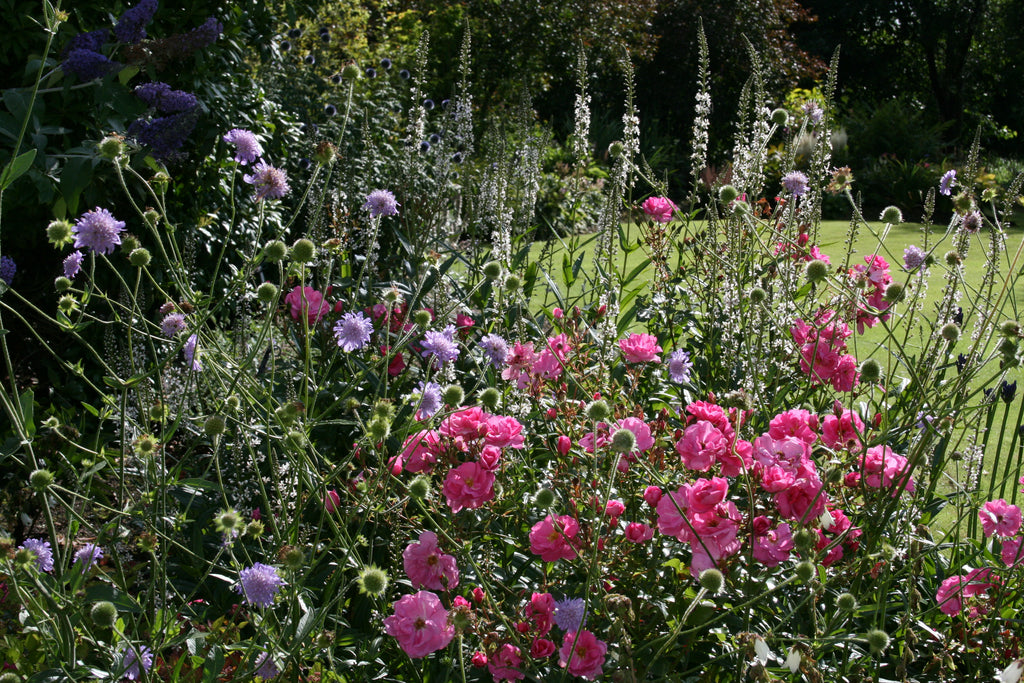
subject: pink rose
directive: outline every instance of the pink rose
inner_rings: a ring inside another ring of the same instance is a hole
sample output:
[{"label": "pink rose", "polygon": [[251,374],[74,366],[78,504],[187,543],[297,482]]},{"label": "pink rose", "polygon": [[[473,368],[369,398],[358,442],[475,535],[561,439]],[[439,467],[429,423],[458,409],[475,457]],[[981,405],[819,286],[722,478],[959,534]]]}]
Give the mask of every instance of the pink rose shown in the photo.
[{"label": "pink rose", "polygon": [[725,500],[728,489],[728,481],[720,477],[713,477],[709,479],[698,479],[687,492],[689,509],[697,513],[704,513],[713,511],[719,503]]},{"label": "pink rose", "polygon": [[459,584],[459,572],[454,557],[441,552],[438,547],[436,534],[425,530],[420,536],[418,542],[410,543],[403,552],[404,569],[414,588],[426,587],[435,590],[451,590]]},{"label": "pink rose", "polygon": [[571,631],[565,634],[559,653],[559,665],[563,668],[567,666],[569,674],[587,679],[593,679],[601,675],[607,649],[607,644],[597,639],[591,631],[583,630],[577,636],[577,632]]},{"label": "pink rose", "polygon": [[523,427],[515,418],[503,416],[489,416],[483,421],[486,429],[484,438],[487,445],[520,449],[524,448],[524,438],[521,434]]},{"label": "pink rose", "polygon": [[644,499],[650,507],[655,508],[662,497],[663,493],[660,487],[654,486],[653,485],[646,488],[643,494]]},{"label": "pink rose", "polygon": [[337,510],[340,505],[340,497],[336,490],[332,489],[326,492],[323,502],[326,513],[332,514]]},{"label": "pink rose", "polygon": [[476,462],[467,462],[449,471],[442,488],[446,501],[454,514],[464,509],[476,509],[494,498],[494,489],[495,475]]},{"label": "pink rose", "polygon": [[550,640],[543,638],[537,638],[532,643],[530,651],[530,656],[535,659],[544,659],[550,656],[556,651],[556,644]]},{"label": "pink rose", "polygon": [[978,514],[986,537],[990,537],[994,534],[1003,537],[1015,536],[1022,526],[1022,512],[1017,506],[1009,503],[1002,498],[984,503]]},{"label": "pink rose", "polygon": [[557,450],[560,455],[564,457],[570,452],[572,444],[571,440],[568,436],[560,435],[557,440]]},{"label": "pink rose", "polygon": [[438,433],[432,430],[424,430],[408,437],[403,444],[403,451],[399,457],[406,470],[413,473],[430,473],[437,461],[437,456],[441,451],[440,439]]},{"label": "pink rose", "polygon": [[761,515],[753,521],[754,533],[752,552],[754,559],[760,562],[767,567],[774,567],[784,561],[788,560],[794,546],[790,526],[785,523],[780,524],[775,529],[771,529],[769,519]]},{"label": "pink rose", "polygon": [[544,561],[551,562],[561,559],[573,559],[577,554],[572,544],[579,532],[579,525],[575,519],[566,515],[556,517],[550,514],[533,526],[529,534],[531,548],[531,552],[541,557]]},{"label": "pink rose", "polygon": [[428,591],[420,591],[414,594],[404,596],[394,603],[394,614],[384,619],[385,630],[387,634],[396,638],[404,652],[412,658],[420,658],[446,647],[454,637],[454,627],[448,623],[448,613],[436,595]]},{"label": "pink rose", "polygon": [[[655,443],[651,430],[648,424],[639,418],[633,417],[628,417],[619,421],[616,426],[617,429],[625,429],[633,433],[636,439],[635,451],[646,451],[653,447]],[[615,430],[609,430],[614,432]]]},{"label": "pink rose", "polygon": [[1021,539],[1019,538],[1005,539],[1002,540],[1001,557],[1004,563],[1008,567],[1014,567],[1021,563],[1024,558],[1024,554],[1021,549]]},{"label": "pink rose", "polygon": [[293,320],[299,321],[304,312],[311,328],[331,311],[331,306],[325,301],[322,293],[310,287],[297,286],[285,296],[285,303],[290,306],[290,313]]},{"label": "pink rose", "polygon": [[664,535],[673,536],[682,542],[686,542],[694,538],[690,522],[686,519],[685,514],[688,508],[689,492],[690,485],[683,484],[676,492],[669,492],[668,496],[663,496],[657,504],[656,509],[658,516],[658,530]]},{"label": "pink rose", "polygon": [[474,441],[486,435],[488,429],[485,423],[489,417],[480,407],[474,406],[457,411],[443,420],[439,428],[440,434],[453,438],[462,449],[467,441]]},{"label": "pink rose", "polygon": [[792,409],[775,416],[771,421],[769,427],[769,435],[774,439],[781,439],[785,437],[794,437],[810,445],[814,443],[817,439],[818,417],[805,409]]},{"label": "pink rose", "polygon": [[653,539],[653,529],[645,523],[632,522],[626,526],[624,534],[627,541],[636,544],[641,544]]},{"label": "pink rose", "polygon": [[706,420],[701,420],[686,428],[681,439],[674,446],[680,455],[683,463],[687,468],[698,471],[708,471],[717,459],[728,450],[728,442],[722,431]]},{"label": "pink rose", "polygon": [[950,577],[944,580],[937,592],[936,599],[940,610],[951,617],[957,614],[962,610],[962,598],[983,594],[995,584],[987,580],[999,581],[997,576],[991,576],[991,568],[980,568],[971,571],[966,575],[959,575]]},{"label": "pink rose", "polygon": [[522,680],[526,676],[519,669],[522,663],[522,659],[519,648],[506,642],[498,648],[488,660],[487,666],[495,681],[514,680]]},{"label": "pink rose", "polygon": [[672,201],[664,197],[650,197],[644,201],[641,207],[645,214],[655,222],[664,223],[670,222],[673,218],[673,214],[678,208]]},{"label": "pink rose", "polygon": [[829,415],[824,418],[822,426],[822,442],[831,449],[839,449],[844,448],[852,452],[860,450],[865,427],[860,417],[855,413],[847,409],[843,409],[840,415]]},{"label": "pink rose", "polygon": [[533,621],[535,629],[540,636],[546,635],[551,629],[554,622],[555,601],[553,597],[550,593],[535,593],[532,594],[530,602],[527,606],[526,613]]},{"label": "pink rose", "polygon": [[623,514],[625,507],[621,501],[614,499],[607,501],[605,508],[605,514],[610,517],[617,518]]},{"label": "pink rose", "polygon": [[634,333],[625,339],[619,340],[619,346],[627,363],[645,363],[649,362],[660,363],[660,358],[656,355],[663,350],[658,344],[656,337],[643,333]]}]

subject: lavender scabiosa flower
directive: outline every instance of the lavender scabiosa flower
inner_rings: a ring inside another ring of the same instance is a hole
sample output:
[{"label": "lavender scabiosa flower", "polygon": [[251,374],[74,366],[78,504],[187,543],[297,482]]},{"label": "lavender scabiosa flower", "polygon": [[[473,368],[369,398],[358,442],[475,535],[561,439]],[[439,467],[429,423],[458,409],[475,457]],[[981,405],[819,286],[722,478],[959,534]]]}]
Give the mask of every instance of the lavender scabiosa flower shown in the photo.
[{"label": "lavender scabiosa flower", "polygon": [[782,185],[786,192],[797,197],[801,196],[807,192],[809,185],[808,177],[803,173],[799,171],[791,171],[782,177]]},{"label": "lavender scabiosa flower", "polygon": [[480,347],[488,358],[494,368],[502,368],[506,361],[509,351],[507,342],[503,338],[496,334],[491,333],[484,336],[479,343]]},{"label": "lavender scabiosa flower", "polygon": [[80,564],[82,567],[82,571],[87,571],[101,559],[104,555],[102,548],[95,544],[89,543],[74,553],[74,564]]},{"label": "lavender scabiosa flower", "polygon": [[669,376],[671,380],[676,383],[682,384],[688,381],[693,364],[687,351],[679,349],[670,354],[668,364]]},{"label": "lavender scabiosa flower", "polygon": [[17,270],[17,264],[13,259],[5,255],[6,256],[0,256],[0,280],[4,281],[7,285],[11,285]]},{"label": "lavender scabiosa flower", "polygon": [[63,268],[64,276],[69,279],[73,279],[80,271],[84,256],[84,254],[81,250],[70,253],[63,261]]},{"label": "lavender scabiosa flower", "polygon": [[287,180],[287,174],[282,170],[269,165],[260,160],[254,168],[253,174],[243,176],[244,182],[254,185],[256,191],[255,196],[256,202],[268,197],[273,198],[283,198],[290,190]]},{"label": "lavender scabiosa flower", "polygon": [[925,263],[927,256],[923,250],[915,245],[909,245],[904,251],[904,266],[907,271],[912,271],[917,269]]},{"label": "lavender scabiosa flower", "polygon": [[372,191],[367,197],[366,201],[362,208],[367,209],[370,213],[371,218],[376,218],[380,216],[393,216],[398,215],[398,207],[401,205],[396,202],[394,194],[388,190],[379,190]]},{"label": "lavender scabiosa flower", "polygon": [[236,153],[234,157],[235,161],[242,165],[253,163],[263,154],[263,150],[258,140],[254,134],[248,130],[235,128],[223,136],[223,141],[236,145]]},{"label": "lavender scabiosa flower", "polygon": [[38,570],[42,572],[50,572],[54,570],[53,552],[49,541],[33,538],[29,538],[18,548],[29,551],[35,556],[35,563]]},{"label": "lavender scabiosa flower", "polygon": [[239,571],[239,583],[235,585],[235,591],[242,594],[246,603],[260,607],[268,607],[272,605],[275,597],[285,583],[274,567],[260,563],[256,563],[251,567]]},{"label": "lavender scabiosa flower", "polygon": [[558,627],[567,632],[579,630],[585,624],[585,601],[579,598],[575,599],[566,598],[555,602],[554,621]]},{"label": "lavender scabiosa flower", "polygon": [[198,358],[198,334],[191,334],[183,347],[183,353],[186,361],[190,366],[193,371],[200,371],[204,368]]},{"label": "lavender scabiosa flower", "polygon": [[347,353],[364,348],[369,342],[373,327],[372,321],[361,312],[346,313],[336,324],[334,328],[334,334],[339,347]]},{"label": "lavender scabiosa flower", "polygon": [[185,320],[185,315],[181,313],[170,313],[165,316],[161,322],[161,330],[165,337],[172,338],[185,331],[187,327]]},{"label": "lavender scabiosa flower", "polygon": [[256,667],[255,675],[265,680],[269,680],[274,678],[280,674],[280,670],[275,663],[270,653],[264,651],[257,659],[255,663]]},{"label": "lavender scabiosa flower", "polygon": [[442,406],[442,393],[441,386],[435,382],[420,382],[417,388],[420,394],[420,396],[417,407],[417,417],[421,419],[427,419],[435,415]]},{"label": "lavender scabiosa flower", "polygon": [[951,169],[944,174],[940,180],[939,187],[940,194],[947,196],[951,195],[952,188],[956,186],[956,169]]},{"label": "lavender scabiosa flower", "polygon": [[110,254],[116,246],[121,244],[120,234],[125,230],[125,222],[116,220],[112,214],[106,209],[96,208],[95,210],[87,212],[78,219],[72,231],[75,238],[74,245],[76,249],[84,247],[101,254]]},{"label": "lavender scabiosa flower", "polygon": [[138,4],[123,13],[114,29],[114,36],[119,42],[135,44],[147,37],[145,27],[150,23],[158,8],[158,0],[141,0]]},{"label": "lavender scabiosa flower", "polygon": [[153,663],[153,655],[152,650],[146,645],[138,646],[130,645],[125,648],[121,659],[120,668],[123,673],[123,680],[129,680],[134,681],[143,679],[143,671],[149,672]]},{"label": "lavender scabiosa flower", "polygon": [[421,345],[423,349],[422,353],[424,357],[432,356],[440,366],[455,360],[459,357],[460,350],[454,340],[455,325],[449,325],[442,331],[427,331],[424,335],[424,339]]},{"label": "lavender scabiosa flower", "polygon": [[818,123],[822,120],[823,114],[823,109],[819,106],[817,102],[813,100],[809,100],[803,104],[801,108],[807,117],[809,122],[813,125]]}]

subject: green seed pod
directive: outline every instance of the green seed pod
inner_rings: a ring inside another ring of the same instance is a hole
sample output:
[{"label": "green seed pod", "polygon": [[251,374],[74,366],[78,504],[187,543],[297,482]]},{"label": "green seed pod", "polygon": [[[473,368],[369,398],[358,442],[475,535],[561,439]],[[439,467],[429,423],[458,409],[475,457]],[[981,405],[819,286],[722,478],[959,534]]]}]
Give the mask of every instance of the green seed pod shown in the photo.
[{"label": "green seed pod", "polygon": [[377,418],[370,421],[367,426],[367,434],[374,443],[380,443],[387,439],[390,433],[390,422],[379,418]]},{"label": "green seed pod", "polygon": [[265,525],[259,520],[253,520],[246,525],[245,530],[245,536],[252,538],[259,538],[265,531]]},{"label": "green seed pod", "polygon": [[765,301],[767,297],[767,293],[763,288],[759,287],[752,287],[748,294],[751,303],[755,304],[759,304]]},{"label": "green seed pod", "polygon": [[874,359],[866,359],[861,365],[859,369],[861,381],[868,383],[877,383],[881,378],[882,374],[882,370],[878,361]]},{"label": "green seed pod", "polygon": [[413,323],[422,328],[425,328],[429,326],[432,320],[432,316],[430,312],[423,309],[418,309],[413,315]]},{"label": "green seed pod", "polygon": [[1004,338],[999,343],[997,347],[999,353],[1005,356],[1011,356],[1017,353],[1019,346],[1016,340],[1009,338]]},{"label": "green seed pod", "polygon": [[463,389],[457,385],[450,385],[445,387],[442,394],[443,401],[447,406],[456,407],[462,406],[465,396]]},{"label": "green seed pod", "polygon": [[628,453],[634,450],[636,446],[636,437],[633,432],[627,429],[617,429],[611,436],[610,446],[612,451],[620,453]]},{"label": "green seed pod", "polygon": [[624,144],[620,141],[613,141],[608,148],[608,154],[610,158],[615,159],[619,157],[624,151]]},{"label": "green seed pod", "polygon": [[1000,335],[1007,337],[1019,337],[1021,334],[1021,327],[1019,322],[1014,320],[1007,320],[1000,324]]},{"label": "green seed pod", "polygon": [[805,583],[811,580],[816,574],[816,568],[814,563],[806,560],[797,564],[795,568],[796,576]]},{"label": "green seed pod", "polygon": [[308,239],[303,238],[296,241],[292,246],[290,255],[292,260],[299,263],[308,263],[314,260],[316,255],[316,247],[312,241]]},{"label": "green seed pod", "polygon": [[724,576],[721,571],[713,568],[709,568],[700,573],[699,580],[700,585],[709,592],[713,594],[719,593],[724,586],[725,580]]},{"label": "green seed pod", "polygon": [[482,405],[490,410],[496,409],[501,398],[501,393],[496,388],[490,387],[480,393],[479,400]]},{"label": "green seed pod", "polygon": [[787,125],[789,117],[788,112],[782,108],[776,108],[770,115],[772,123],[779,127],[783,127]]},{"label": "green seed pod", "polygon": [[602,399],[591,402],[591,403],[586,406],[586,414],[589,419],[593,421],[602,421],[608,418],[611,414],[611,410],[607,402]]},{"label": "green seed pod", "polygon": [[429,496],[431,489],[431,483],[428,477],[420,475],[411,481],[408,488],[408,491],[411,498],[419,500],[424,500]]},{"label": "green seed pod", "polygon": [[880,629],[873,629],[866,634],[866,639],[870,649],[873,654],[880,654],[888,647],[890,640],[889,635],[884,631]]},{"label": "green seed pod", "polygon": [[514,274],[510,274],[505,281],[505,288],[512,292],[518,291],[522,287],[522,282],[520,278]]},{"label": "green seed pod", "polygon": [[97,145],[97,149],[101,157],[110,160],[114,160],[121,156],[124,150],[123,137],[112,135],[103,138]]},{"label": "green seed pod", "polygon": [[266,243],[264,250],[264,255],[267,261],[274,262],[279,262],[283,260],[287,254],[287,247],[284,242],[277,240]]},{"label": "green seed pod", "polygon": [[738,190],[733,185],[723,185],[719,191],[719,198],[722,203],[727,205],[732,203],[737,198],[739,194]]},{"label": "green seed pod", "polygon": [[534,495],[534,502],[536,506],[542,509],[548,509],[555,503],[555,494],[550,488],[542,488]]},{"label": "green seed pod", "polygon": [[946,265],[952,267],[958,265],[962,262],[962,260],[958,252],[951,250],[945,253],[944,258]]},{"label": "green seed pod", "polygon": [[222,435],[226,429],[226,422],[223,416],[219,415],[212,415],[207,418],[204,424],[204,433],[209,437],[213,438]]},{"label": "green seed pod", "polygon": [[55,289],[57,292],[61,292],[69,290],[73,284],[71,280],[62,276],[55,279],[54,284]]},{"label": "green seed pod", "polygon": [[955,343],[960,337],[960,328],[953,322],[949,322],[942,326],[940,330],[940,334],[942,338],[951,343]]},{"label": "green seed pod", "polygon": [[287,433],[286,440],[288,446],[294,449],[303,449],[306,445],[306,441],[304,433],[295,429]]},{"label": "green seed pod", "polygon": [[264,282],[257,288],[257,297],[260,302],[267,305],[274,303],[276,301],[278,294],[278,287],[274,284],[270,282]]},{"label": "green seed pod", "polygon": [[29,482],[32,489],[38,492],[42,492],[49,488],[53,483],[54,479],[53,473],[45,469],[36,469],[30,473]]},{"label": "green seed pod", "polygon": [[898,225],[903,223],[903,217],[901,211],[897,206],[887,206],[882,212],[880,216],[880,220],[885,223],[893,225]]},{"label": "green seed pod", "polygon": [[361,593],[371,597],[378,597],[384,595],[387,589],[389,581],[387,573],[383,570],[373,565],[369,565],[360,570],[357,580],[357,584]]},{"label": "green seed pod", "polygon": [[891,304],[898,302],[904,298],[905,291],[905,287],[902,282],[894,281],[887,286],[884,296],[885,301]]},{"label": "green seed pod", "polygon": [[149,265],[151,261],[151,254],[146,248],[138,248],[130,252],[129,257],[129,261],[132,266],[139,268],[145,267]]},{"label": "green seed pod", "polygon": [[818,533],[812,529],[802,528],[796,532],[793,536],[794,545],[799,552],[806,553],[816,547],[819,539]]},{"label": "green seed pod", "polygon": [[492,281],[497,280],[501,275],[502,271],[502,267],[500,263],[496,261],[491,261],[483,266],[483,273],[486,279]]},{"label": "green seed pod", "polygon": [[816,283],[825,279],[828,274],[828,266],[823,260],[815,259],[807,263],[805,275],[807,280],[812,283]]},{"label": "green seed pod", "polygon": [[46,230],[47,238],[50,243],[59,248],[69,243],[74,239],[73,232],[73,224],[66,220],[56,220],[49,223]]},{"label": "green seed pod", "polygon": [[122,252],[130,255],[132,251],[141,247],[141,243],[137,237],[129,233],[129,234],[122,235],[121,248]]},{"label": "green seed pod", "polygon": [[344,66],[341,73],[342,77],[349,80],[355,80],[361,78],[361,71],[357,65],[353,63],[349,63]]},{"label": "green seed pod", "polygon": [[116,621],[118,612],[116,607],[112,602],[106,601],[101,601],[94,604],[90,611],[90,616],[93,622],[97,627],[104,628],[109,628],[113,626]]},{"label": "green seed pod", "polygon": [[844,612],[852,612],[857,606],[857,602],[854,596],[849,593],[844,593],[837,597],[837,607]]}]

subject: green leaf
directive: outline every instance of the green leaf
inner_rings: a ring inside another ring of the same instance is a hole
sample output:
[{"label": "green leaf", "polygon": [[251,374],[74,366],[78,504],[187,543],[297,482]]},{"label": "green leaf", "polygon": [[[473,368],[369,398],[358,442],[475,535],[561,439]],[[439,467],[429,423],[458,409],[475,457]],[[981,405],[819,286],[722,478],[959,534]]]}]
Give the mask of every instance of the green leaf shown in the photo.
[{"label": "green leaf", "polygon": [[0,176],[0,192],[9,186],[19,177],[28,171],[36,155],[36,149],[30,149],[11,161]]},{"label": "green leaf", "polygon": [[34,423],[34,394],[30,388],[22,393],[19,398],[21,417],[25,429],[26,435],[30,438],[34,436],[36,432],[36,427]]},{"label": "green leaf", "polygon": [[222,649],[219,645],[215,645],[211,649],[209,654],[206,659],[203,670],[203,683],[216,683],[224,666],[224,655]]}]

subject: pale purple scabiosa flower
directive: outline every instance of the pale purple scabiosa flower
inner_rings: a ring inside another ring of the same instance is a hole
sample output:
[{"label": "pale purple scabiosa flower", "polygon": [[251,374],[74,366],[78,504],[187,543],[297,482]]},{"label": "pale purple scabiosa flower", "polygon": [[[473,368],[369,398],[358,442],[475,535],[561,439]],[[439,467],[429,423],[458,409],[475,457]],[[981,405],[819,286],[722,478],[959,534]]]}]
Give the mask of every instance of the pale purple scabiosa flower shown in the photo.
[{"label": "pale purple scabiosa flower", "polygon": [[172,338],[185,331],[187,327],[185,320],[185,315],[180,313],[170,313],[164,317],[161,323],[161,331],[167,337]]},{"label": "pale purple scabiosa flower", "polygon": [[496,334],[491,333],[486,335],[480,340],[479,344],[481,348],[490,361],[493,367],[500,368],[504,366],[509,351],[507,342],[503,338]]},{"label": "pale purple scabiosa flower", "polygon": [[388,190],[379,190],[372,191],[367,197],[366,201],[362,208],[369,211],[371,218],[376,218],[380,216],[393,216],[398,215],[398,204],[393,193]]},{"label": "pale purple scabiosa flower", "polygon": [[63,262],[63,268],[64,276],[72,280],[79,272],[84,258],[84,253],[81,251],[75,251],[67,256]]},{"label": "pale purple scabiosa flower", "polygon": [[259,201],[265,198],[283,198],[290,189],[287,180],[287,176],[284,171],[269,165],[260,160],[254,167],[253,174],[243,176],[244,182],[254,185],[256,190],[255,200]]},{"label": "pale purple scabiosa flower", "polygon": [[48,541],[33,538],[29,538],[18,548],[29,551],[34,554],[36,566],[40,572],[50,572],[54,569],[53,555],[51,545]]},{"label": "pale purple scabiosa flower", "polygon": [[579,630],[585,622],[585,601],[582,599],[574,599],[567,598],[555,602],[554,621],[559,628],[566,632]]},{"label": "pale purple scabiosa flower", "polygon": [[149,647],[144,645],[140,646],[128,645],[125,649],[122,656],[120,667],[123,672],[123,680],[129,680],[134,681],[143,679],[143,671],[149,672],[153,663],[153,655],[152,651]]},{"label": "pale purple scabiosa flower", "polygon": [[263,154],[263,150],[258,140],[254,134],[248,130],[235,128],[223,136],[224,141],[235,145],[236,149],[234,160],[242,165],[253,163]]},{"label": "pale purple scabiosa flower", "polygon": [[809,100],[802,105],[802,109],[811,124],[816,124],[820,122],[824,113],[822,109],[815,100]]},{"label": "pale purple scabiosa flower", "polygon": [[424,339],[422,343],[422,353],[423,357],[431,356],[441,365],[456,360],[460,352],[458,346],[454,341],[455,325],[449,325],[442,331],[427,331],[424,335]]},{"label": "pale purple scabiosa flower", "polygon": [[265,652],[256,659],[256,668],[255,675],[265,680],[269,680],[274,678],[280,674],[280,670],[276,665],[270,653]]},{"label": "pale purple scabiosa flower", "polygon": [[278,574],[274,567],[260,563],[256,563],[251,567],[239,571],[239,582],[235,587],[236,592],[242,594],[245,601],[249,604],[261,607],[268,607],[272,605],[275,597],[285,582]]},{"label": "pale purple scabiosa flower", "polygon": [[782,177],[782,185],[786,192],[797,197],[801,196],[807,192],[809,184],[807,176],[803,173],[799,171],[792,171]]},{"label": "pale purple scabiosa flower", "polygon": [[95,544],[90,543],[85,545],[74,554],[74,564],[82,564],[82,571],[87,571],[101,559],[104,555],[102,548]]},{"label": "pale purple scabiosa flower", "polygon": [[952,188],[956,186],[956,170],[951,169],[944,174],[940,180],[939,187],[940,194],[947,196],[951,195]]},{"label": "pale purple scabiosa flower", "polygon": [[198,358],[198,334],[191,334],[183,347],[183,353],[186,361],[190,366],[193,371],[200,371],[204,368]]},{"label": "pale purple scabiosa flower", "polygon": [[110,254],[116,246],[121,244],[120,234],[125,230],[125,222],[119,221],[106,209],[96,208],[95,210],[84,213],[78,220],[73,228],[72,233],[75,237],[74,247],[78,249],[85,247],[101,254]]},{"label": "pale purple scabiosa flower", "polygon": [[0,280],[3,280],[7,285],[11,285],[17,270],[17,266],[14,260],[7,256],[0,256]]},{"label": "pale purple scabiosa flower", "polygon": [[351,312],[344,315],[336,324],[334,328],[334,333],[337,343],[346,353],[364,348],[369,342],[373,327],[372,321],[361,312]]},{"label": "pale purple scabiosa flower", "polygon": [[682,384],[688,381],[693,364],[690,360],[690,356],[687,351],[679,349],[675,351],[670,355],[668,363],[669,376],[672,382]]},{"label": "pale purple scabiosa flower", "polygon": [[435,382],[420,382],[417,389],[420,393],[420,398],[417,407],[417,417],[421,419],[427,419],[435,415],[442,406],[442,393],[441,386]]},{"label": "pale purple scabiosa flower", "polygon": [[904,266],[907,271],[913,271],[920,267],[925,263],[927,256],[923,250],[915,245],[909,245],[904,251]]}]

